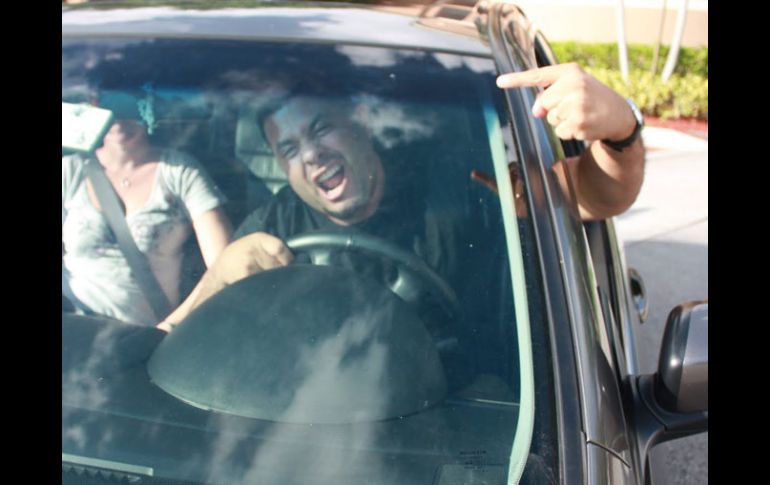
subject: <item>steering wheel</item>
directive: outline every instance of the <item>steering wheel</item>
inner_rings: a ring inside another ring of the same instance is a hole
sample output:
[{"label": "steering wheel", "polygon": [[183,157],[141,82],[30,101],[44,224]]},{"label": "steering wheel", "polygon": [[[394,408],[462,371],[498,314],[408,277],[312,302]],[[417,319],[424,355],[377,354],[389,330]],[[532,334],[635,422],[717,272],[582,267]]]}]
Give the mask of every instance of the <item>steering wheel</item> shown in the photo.
[{"label": "steering wheel", "polygon": [[455,293],[446,281],[417,256],[383,239],[368,235],[349,232],[337,232],[319,231],[300,234],[290,238],[286,242],[287,247],[295,254],[308,254],[313,265],[333,265],[333,254],[343,252],[359,252],[370,256],[383,258],[395,264],[396,276],[387,285],[391,291],[410,304],[419,304],[427,297],[433,296],[452,318],[457,318],[460,314],[460,305]]},{"label": "steering wheel", "polygon": [[[239,416],[278,422],[339,424],[390,419],[421,411],[445,398],[446,393],[462,385],[457,369],[468,369],[457,329],[458,301],[450,286],[418,257],[376,237],[347,233],[319,232],[302,234],[285,241],[296,256],[310,256],[312,265],[295,258],[295,264],[263,271],[234,282],[201,304],[157,346],[146,367],[153,384],[181,400],[204,409]],[[370,276],[367,265],[369,257],[388,262],[386,280]],[[351,252],[362,253],[364,272],[352,271],[338,256]],[[316,382],[323,382],[332,392],[319,392]]]}]

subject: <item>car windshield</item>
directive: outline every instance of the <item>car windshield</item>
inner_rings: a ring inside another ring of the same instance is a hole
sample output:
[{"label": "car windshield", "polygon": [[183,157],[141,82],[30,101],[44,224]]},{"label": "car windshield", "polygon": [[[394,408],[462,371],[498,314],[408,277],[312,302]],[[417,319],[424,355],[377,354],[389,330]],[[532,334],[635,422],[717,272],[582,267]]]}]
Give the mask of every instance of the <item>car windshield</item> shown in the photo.
[{"label": "car windshield", "polygon": [[[119,284],[120,275],[134,275],[99,212],[83,169],[96,155],[63,148],[62,454],[64,483],[74,483],[86,474],[93,480],[167,479],[161,483],[395,484],[517,483],[525,469],[556,477],[553,438],[536,433],[534,376],[547,372],[545,350],[533,352],[527,306],[541,286],[526,284],[520,233],[525,224],[515,200],[508,168],[518,162],[502,94],[494,85],[496,69],[490,58],[427,51],[347,45],[99,36],[62,39],[62,103],[97,105],[111,111],[115,120],[133,120],[168,160],[184,159],[211,180],[237,238],[263,231],[287,243],[294,262],[235,281],[197,307],[168,335],[153,327],[159,319],[127,317],[149,306],[143,292]],[[173,225],[154,226],[148,258],[154,271],[173,258],[158,278],[173,307],[184,301],[206,270],[187,205]],[[186,177],[172,178],[175,161],[165,173],[159,167],[145,204],[125,217],[138,246],[144,249],[142,227],[131,220],[186,204]],[[537,405],[550,410],[553,391],[538,385]],[[137,181],[113,179],[118,193]],[[162,235],[179,230],[172,246]]]}]

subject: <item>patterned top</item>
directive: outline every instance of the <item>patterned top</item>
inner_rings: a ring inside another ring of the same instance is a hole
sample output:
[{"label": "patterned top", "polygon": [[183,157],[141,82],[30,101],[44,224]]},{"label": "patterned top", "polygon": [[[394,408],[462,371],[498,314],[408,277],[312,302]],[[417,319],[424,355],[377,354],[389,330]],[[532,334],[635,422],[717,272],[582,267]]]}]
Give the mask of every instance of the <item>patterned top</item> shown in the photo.
[{"label": "patterned top", "polygon": [[[80,311],[113,317],[128,323],[153,326],[158,321],[132,273],[105,216],[93,206],[86,189],[85,161],[78,155],[62,157],[62,237],[64,248],[62,264],[62,279],[63,295],[69,298]],[[179,287],[182,261],[182,246],[192,233],[192,219],[225,203],[226,199],[200,165],[190,156],[174,150],[165,150],[158,165],[150,196],[143,208],[125,218],[139,250],[147,256],[154,273],[173,307],[180,303]]]}]

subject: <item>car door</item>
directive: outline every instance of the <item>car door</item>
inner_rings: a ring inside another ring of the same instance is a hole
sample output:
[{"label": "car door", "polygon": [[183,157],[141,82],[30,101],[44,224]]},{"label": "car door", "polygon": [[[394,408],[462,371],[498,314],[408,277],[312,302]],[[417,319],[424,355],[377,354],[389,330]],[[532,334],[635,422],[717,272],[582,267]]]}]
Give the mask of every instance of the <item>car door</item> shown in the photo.
[{"label": "car door", "polygon": [[[521,89],[507,92],[514,120],[515,129],[529,132],[530,136],[516,136],[520,140],[533,140],[530,147],[522,146],[525,176],[529,177],[530,198],[543,197],[544,212],[533,211],[532,218],[539,227],[538,241],[544,266],[544,278],[548,287],[554,328],[569,325],[577,377],[584,459],[586,464],[585,479],[590,483],[630,483],[634,481],[632,453],[630,448],[618,377],[620,373],[614,345],[614,332],[610,332],[602,303],[602,293],[593,264],[586,229],[580,220],[572,191],[564,192],[558,182],[554,167],[567,156],[579,154],[584,149],[579,142],[561,142],[545,121],[531,116],[531,107],[537,93],[536,89]],[[491,43],[502,72],[532,68],[553,63],[553,59],[542,36],[536,34],[520,10],[512,5],[496,5],[490,8],[489,25]],[[558,263],[550,268],[546,261],[555,254]],[[557,341],[566,337],[553,333]],[[538,208],[538,200],[533,200],[533,207]],[[505,59],[499,54],[505,51]]]},{"label": "car door", "polygon": [[[602,338],[607,344],[604,349],[608,361],[612,363],[615,378],[622,402],[628,402],[627,397],[631,395],[629,379],[638,373],[638,364],[636,354],[633,328],[642,322],[646,314],[646,300],[643,283],[635,270],[627,268],[623,249],[618,239],[613,218],[603,220],[582,222],[582,232],[585,238],[590,258],[589,265],[595,280],[595,296],[598,302],[603,323],[599,328]],[[619,410],[623,417],[626,440],[629,452],[625,454],[627,463],[635,472],[636,478],[640,481],[638,455],[633,449],[634,440],[628,434],[629,411],[620,405]],[[539,66],[558,63],[543,34],[538,31],[535,41],[536,60]],[[559,140],[566,157],[579,156],[586,148],[585,144],[577,140]]]}]

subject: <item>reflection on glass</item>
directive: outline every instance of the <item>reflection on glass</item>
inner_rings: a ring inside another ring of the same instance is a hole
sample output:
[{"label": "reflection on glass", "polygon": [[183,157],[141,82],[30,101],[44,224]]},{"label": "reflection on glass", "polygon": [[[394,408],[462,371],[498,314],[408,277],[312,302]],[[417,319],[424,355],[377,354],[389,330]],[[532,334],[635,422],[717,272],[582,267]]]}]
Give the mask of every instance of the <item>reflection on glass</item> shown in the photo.
[{"label": "reflection on glass", "polygon": [[[243,236],[260,229],[286,241],[307,233],[327,232],[352,242],[328,248],[324,266],[298,251],[293,265],[240,280],[203,303],[170,335],[97,316],[65,314],[63,319],[62,444],[64,453],[150,467],[156,476],[207,483],[429,483],[505,479],[518,415],[519,389],[518,352],[505,232],[497,194],[470,176],[473,171],[494,174],[481,100],[498,99],[492,60],[444,54],[344,46],[157,39],[63,40],[62,101],[81,102],[100,92],[132,91],[152,82],[155,98],[154,141],[193,154],[229,198],[228,214]],[[188,293],[202,273],[186,262]],[[342,207],[354,192],[367,210]],[[380,241],[368,246],[357,243],[364,234]],[[317,172],[303,170],[316,162]]]}]

